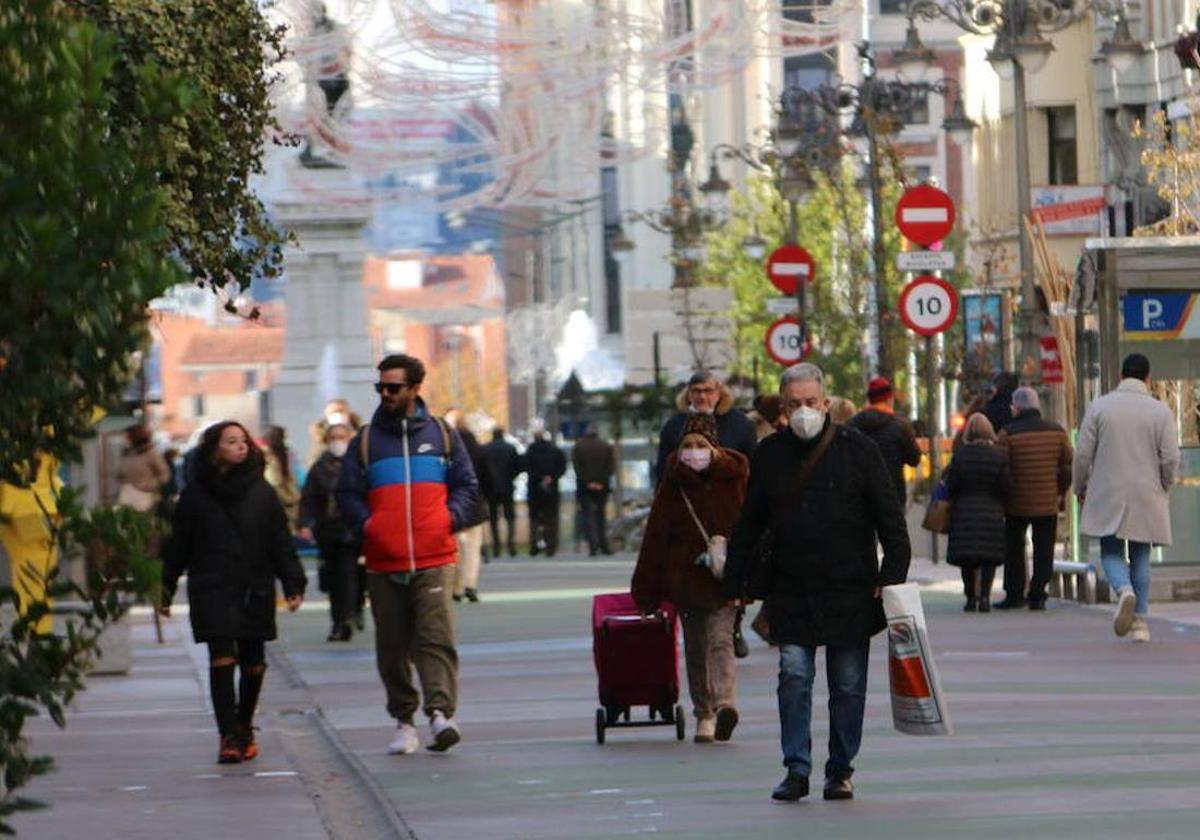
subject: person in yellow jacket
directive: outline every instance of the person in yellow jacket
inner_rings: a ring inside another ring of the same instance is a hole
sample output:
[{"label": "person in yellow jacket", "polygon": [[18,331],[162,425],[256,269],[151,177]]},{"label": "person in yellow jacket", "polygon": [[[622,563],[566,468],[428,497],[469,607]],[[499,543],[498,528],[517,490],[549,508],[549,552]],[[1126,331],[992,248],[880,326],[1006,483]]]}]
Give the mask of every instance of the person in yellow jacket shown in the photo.
[{"label": "person in yellow jacket", "polygon": [[[27,488],[0,481],[0,540],[10,560],[12,584],[18,595],[21,614],[26,614],[33,604],[47,602],[46,585],[51,569],[57,565],[58,553],[51,522],[58,517],[57,494],[61,484],[57,477],[58,461],[47,456],[35,458],[33,480]],[[48,614],[39,620],[35,629],[37,633],[48,634],[53,630],[53,618]]]}]

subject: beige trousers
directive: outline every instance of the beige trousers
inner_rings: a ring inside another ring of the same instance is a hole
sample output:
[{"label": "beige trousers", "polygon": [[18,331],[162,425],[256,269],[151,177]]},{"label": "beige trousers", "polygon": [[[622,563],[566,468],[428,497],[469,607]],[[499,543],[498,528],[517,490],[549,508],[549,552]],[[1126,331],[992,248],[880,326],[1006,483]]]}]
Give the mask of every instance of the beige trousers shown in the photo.
[{"label": "beige trousers", "polygon": [[453,595],[462,596],[466,588],[474,589],[478,587],[482,555],[482,547],[484,536],[484,525],[480,524],[459,532],[456,536],[458,547],[458,557]]},{"label": "beige trousers", "polygon": [[688,683],[696,718],[714,717],[719,708],[736,706],[736,664],[733,647],[733,630],[737,609],[733,606],[725,606],[714,609],[684,611],[681,616]]}]

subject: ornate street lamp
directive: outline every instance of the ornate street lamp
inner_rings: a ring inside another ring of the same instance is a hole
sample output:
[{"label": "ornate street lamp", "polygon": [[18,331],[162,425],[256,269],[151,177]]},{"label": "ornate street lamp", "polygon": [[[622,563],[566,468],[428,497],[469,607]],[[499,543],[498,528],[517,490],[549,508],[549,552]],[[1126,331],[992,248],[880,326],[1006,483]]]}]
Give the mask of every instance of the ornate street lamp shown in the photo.
[{"label": "ornate street lamp", "polygon": [[[1040,352],[1034,333],[1036,311],[1033,254],[1025,224],[1031,213],[1031,197],[1025,75],[1038,72],[1045,64],[1055,47],[1044,35],[1060,31],[1081,20],[1092,11],[1115,20],[1114,35],[1102,44],[1100,50],[1112,68],[1119,73],[1127,72],[1146,49],[1132,37],[1122,0],[947,0],[911,0],[906,7],[910,33],[905,50],[915,56],[922,46],[918,33],[913,37],[917,17],[927,21],[946,19],[968,33],[996,36],[987,58],[1001,78],[1012,81],[1014,86],[1013,105],[1016,152],[1018,214],[1018,242],[1021,278],[1021,370],[1039,371]],[[948,121],[961,111],[958,102]]]}]

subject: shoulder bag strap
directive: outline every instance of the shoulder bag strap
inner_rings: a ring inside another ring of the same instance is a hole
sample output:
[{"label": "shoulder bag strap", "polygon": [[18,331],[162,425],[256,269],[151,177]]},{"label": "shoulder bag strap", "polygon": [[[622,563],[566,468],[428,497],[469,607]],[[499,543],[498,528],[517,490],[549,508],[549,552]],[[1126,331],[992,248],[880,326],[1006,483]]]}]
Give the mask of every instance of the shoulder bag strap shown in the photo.
[{"label": "shoulder bag strap", "polygon": [[815,449],[802,464],[796,479],[796,487],[797,491],[801,490],[815,467],[829,447],[838,430],[839,424],[830,422]]},{"label": "shoulder bag strap", "polygon": [[704,540],[706,545],[710,542],[710,538],[700,519],[696,513],[692,503],[687,495],[683,490],[681,485],[680,493],[688,509],[690,514],[698,528]]},{"label": "shoulder bag strap", "polygon": [[368,467],[370,424],[364,424],[360,430],[360,456],[364,472]]}]

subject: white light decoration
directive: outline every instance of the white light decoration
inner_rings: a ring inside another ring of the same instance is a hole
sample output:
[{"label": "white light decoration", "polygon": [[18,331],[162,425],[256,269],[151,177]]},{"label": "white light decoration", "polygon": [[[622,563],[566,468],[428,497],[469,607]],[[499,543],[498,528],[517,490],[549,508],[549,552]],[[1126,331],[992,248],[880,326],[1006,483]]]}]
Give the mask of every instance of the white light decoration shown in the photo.
[{"label": "white light decoration", "polygon": [[[662,0],[529,0],[519,3],[502,0],[327,0],[329,18],[340,25],[336,32],[314,30],[317,0],[282,0],[270,13],[288,26],[287,55],[272,93],[283,131],[316,138],[325,158],[374,182],[385,199],[433,198],[441,212],[484,206],[554,206],[591,197],[596,168],[659,153],[666,146],[668,92],[687,96],[729,84],[756,58],[813,54],[852,37],[858,22],[858,1],[783,0],[789,10],[810,10],[811,22],[783,18],[780,0],[732,0],[704,4],[689,30],[668,20]],[[638,91],[643,111],[634,118],[645,128],[613,139],[606,131],[607,99],[620,90]],[[316,81],[341,55],[350,87],[331,116]],[[440,184],[435,173],[454,172],[455,184]],[[290,177],[304,181],[307,170],[297,169]],[[318,190],[315,179],[298,187]]]}]

